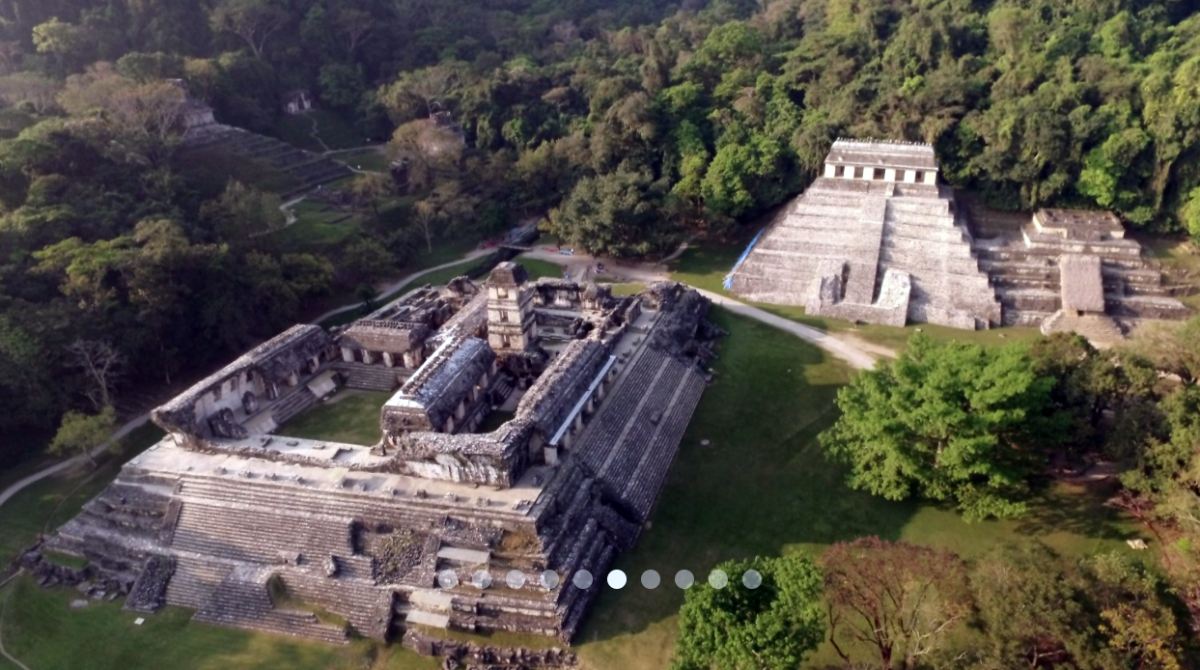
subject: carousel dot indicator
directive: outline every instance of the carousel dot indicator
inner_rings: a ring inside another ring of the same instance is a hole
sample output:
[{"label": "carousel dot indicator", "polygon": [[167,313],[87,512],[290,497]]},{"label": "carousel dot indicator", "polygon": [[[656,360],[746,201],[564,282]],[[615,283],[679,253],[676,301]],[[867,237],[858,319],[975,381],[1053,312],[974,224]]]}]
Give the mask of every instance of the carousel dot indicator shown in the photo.
[{"label": "carousel dot indicator", "polygon": [[541,574],[540,579],[541,585],[545,588],[551,590],[556,589],[560,582],[560,579],[557,573],[552,570],[546,570]]},{"label": "carousel dot indicator", "polygon": [[721,589],[728,585],[728,575],[723,571],[718,569],[711,572],[708,578],[708,582],[710,586],[716,589]]},{"label": "carousel dot indicator", "polygon": [[757,589],[762,583],[762,575],[755,570],[752,569],[745,572],[742,578],[742,582],[744,586],[750,589]]},{"label": "carousel dot indicator", "polygon": [[444,589],[451,589],[456,587],[459,583],[457,575],[453,570],[447,569],[438,573],[437,579],[439,586]]},{"label": "carousel dot indicator", "polygon": [[607,577],[607,582],[610,587],[614,589],[621,589],[627,584],[627,575],[621,570],[611,570]]},{"label": "carousel dot indicator", "polygon": [[584,590],[590,588],[593,583],[593,575],[587,570],[579,570],[573,575],[572,582],[575,587]]},{"label": "carousel dot indicator", "polygon": [[644,572],[641,577],[641,582],[644,587],[648,589],[655,589],[660,585],[661,581],[660,575],[656,571],[651,569]]},{"label": "carousel dot indicator", "polygon": [[523,572],[514,569],[508,572],[506,576],[505,582],[508,587],[514,589],[521,589],[525,584],[526,579]]},{"label": "carousel dot indicator", "polygon": [[688,570],[685,569],[678,572],[675,577],[675,582],[678,588],[686,590],[691,587],[695,582],[694,575]]},{"label": "carousel dot indicator", "polygon": [[481,590],[489,588],[492,583],[492,578],[490,572],[483,570],[477,570],[472,576],[472,584],[477,588]]}]

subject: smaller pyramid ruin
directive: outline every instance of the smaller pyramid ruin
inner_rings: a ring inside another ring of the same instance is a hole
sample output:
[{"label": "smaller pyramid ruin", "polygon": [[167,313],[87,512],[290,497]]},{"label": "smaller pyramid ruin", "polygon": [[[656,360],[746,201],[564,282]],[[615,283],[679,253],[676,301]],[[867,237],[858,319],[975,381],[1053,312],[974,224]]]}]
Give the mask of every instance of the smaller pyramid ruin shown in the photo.
[{"label": "smaller pyramid ruin", "polygon": [[[833,144],[820,177],[784,208],[752,244],[726,279],[726,289],[749,301],[803,306],[808,314],[895,326],[924,322],[965,329],[984,329],[1004,325],[1038,326],[1054,331],[1081,317],[1128,322],[1146,318],[1186,318],[1190,312],[1173,297],[1182,287],[1163,286],[1161,270],[1142,256],[1140,244],[1125,237],[1120,221],[1111,212],[1047,209],[1022,217],[995,217],[985,211],[977,228],[971,208],[961,205],[953,188],[939,181],[939,168],[933,148],[928,144],[840,139]],[[1120,331],[1114,321],[1110,331],[1119,337]]]}]

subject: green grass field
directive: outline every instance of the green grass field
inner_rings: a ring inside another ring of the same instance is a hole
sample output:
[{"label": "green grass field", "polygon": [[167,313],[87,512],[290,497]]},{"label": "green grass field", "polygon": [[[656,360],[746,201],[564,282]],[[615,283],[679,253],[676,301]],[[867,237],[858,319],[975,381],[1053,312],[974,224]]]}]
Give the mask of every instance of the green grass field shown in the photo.
[{"label": "green grass field", "polygon": [[389,162],[385,154],[379,150],[370,148],[359,151],[335,155],[335,159],[346,164],[353,169],[378,172],[387,172],[389,168]]},{"label": "green grass field", "polygon": [[342,389],[329,401],[310,408],[281,427],[279,433],[290,436],[370,446],[375,445],[381,439],[380,408],[393,393]]},{"label": "green grass field", "polygon": [[162,668],[178,670],[433,670],[439,666],[435,659],[423,658],[398,646],[386,647],[360,639],[345,647],[191,623],[192,610],[170,607],[148,618],[142,626],[133,625],[138,614],[121,611],[121,602],[107,603],[93,601],[84,610],[72,611],[68,603],[80,595],[72,589],[41,590],[26,576],[0,591],[0,603],[7,601],[2,631],[4,643],[9,652],[34,670],[85,668],[92,670],[146,670]]},{"label": "green grass field", "polygon": [[302,201],[294,206],[293,211],[296,217],[295,223],[282,229],[271,233],[272,240],[290,250],[303,251],[317,251],[328,250],[343,244],[361,232],[361,220],[355,215],[329,208],[321,203]]},{"label": "green grass field", "polygon": [[[619,558],[616,565],[630,575],[630,585],[621,591],[603,590],[575,645],[587,669],[660,670],[668,665],[678,627],[677,611],[684,593],[672,585],[675,572],[685,567],[701,578],[716,564],[727,559],[801,551],[819,552],[833,543],[870,534],[949,548],[971,559],[1001,543],[1034,536],[1069,556],[1125,548],[1123,541],[1138,529],[1108,511],[1098,498],[1081,489],[1058,487],[1046,490],[1025,519],[967,524],[951,510],[918,502],[890,502],[845,488],[843,470],[826,462],[815,437],[836,419],[835,394],[850,378],[850,369],[820,350],[770,327],[716,310],[712,318],[728,333],[713,364],[714,379],[695,414],[658,505],[637,547]],[[131,616],[108,604],[73,613],[67,606],[74,591],[39,591],[25,580],[16,583],[9,611],[18,613],[4,628],[4,643],[33,668],[73,667],[106,668],[288,668],[295,670],[338,668],[420,668],[405,651],[361,642],[346,648],[325,647],[278,637],[217,629],[187,622],[188,612],[172,609],[148,619],[148,628],[134,629]],[[330,439],[358,429],[377,433],[377,409],[383,394],[357,394],[307,413],[286,427],[284,433],[318,435]],[[654,591],[641,588],[638,577],[647,568],[660,572],[664,584]],[[822,647],[808,668],[837,663],[830,649]],[[345,416],[333,418],[340,404]]]}]

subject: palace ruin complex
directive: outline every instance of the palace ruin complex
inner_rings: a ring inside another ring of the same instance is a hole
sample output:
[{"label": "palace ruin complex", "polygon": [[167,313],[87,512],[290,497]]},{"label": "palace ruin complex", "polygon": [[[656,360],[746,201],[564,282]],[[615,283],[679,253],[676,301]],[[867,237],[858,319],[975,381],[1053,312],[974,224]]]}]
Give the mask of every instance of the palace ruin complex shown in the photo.
[{"label": "palace ruin complex", "polygon": [[[707,380],[702,366],[711,356],[710,341],[720,333],[706,318],[710,303],[693,290],[674,282],[655,283],[636,296],[616,297],[607,286],[550,279],[531,282],[520,264],[502,262],[482,285],[460,277],[444,287],[427,286],[332,334],[317,326],[299,325],[260,345],[151,413],[167,437],[123,467],[118,479],[48,540],[47,547],[86,558],[108,580],[126,584],[127,608],[150,612],[167,603],[196,609],[195,620],[344,643],[350,631],[379,640],[424,628],[532,633],[568,640],[576,632],[614,555],[633,546],[646,522]],[[378,443],[363,446],[287,436],[287,421],[343,386],[394,392],[380,409]],[[281,593],[341,617],[345,626],[279,599]],[[491,433],[479,429],[497,407],[512,415]],[[581,569],[597,574],[596,584],[581,589],[570,580]],[[513,570],[525,577],[520,589],[505,584]],[[448,571],[457,577],[451,589],[437,579]],[[471,583],[483,572],[492,586],[481,589]],[[543,582],[545,570],[555,571],[559,584]]]},{"label": "palace ruin complex", "polygon": [[727,278],[727,288],[746,300],[804,306],[809,314],[897,326],[912,322],[925,322],[967,329],[982,329],[1003,325],[1042,326],[1044,330],[1066,329],[1089,317],[1103,321],[1151,318],[1185,319],[1189,311],[1172,296],[1178,288],[1164,286],[1161,272],[1142,256],[1140,244],[1127,238],[1117,217],[1107,212],[1043,209],[1027,217],[999,215],[965,206],[953,189],[939,180],[939,167],[931,145],[838,139],[830,150],[821,175],[800,195],[784,207]]}]

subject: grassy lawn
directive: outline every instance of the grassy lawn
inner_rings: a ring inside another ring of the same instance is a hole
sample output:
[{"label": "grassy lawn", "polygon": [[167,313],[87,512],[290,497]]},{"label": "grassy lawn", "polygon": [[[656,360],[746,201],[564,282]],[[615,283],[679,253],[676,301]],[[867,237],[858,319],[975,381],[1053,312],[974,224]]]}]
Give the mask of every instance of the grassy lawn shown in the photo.
[{"label": "grassy lawn", "polygon": [[112,603],[93,601],[84,609],[73,612],[68,604],[80,595],[72,589],[40,590],[29,577],[22,577],[0,592],[0,597],[8,600],[2,631],[5,648],[33,669],[84,668],[91,670],[116,670],[162,668],[177,670],[274,670],[278,668],[337,670],[433,670],[439,666],[435,659],[422,658],[398,646],[384,647],[364,639],[345,646],[336,646],[285,637],[191,623],[192,610],[170,607],[146,619],[142,626],[132,624],[139,614],[121,611],[121,600]]},{"label": "grassy lawn", "polygon": [[519,257],[514,260],[523,265],[528,272],[531,280],[535,281],[540,278],[561,278],[563,275],[563,266],[552,262],[533,258]]},{"label": "grassy lawn", "polygon": [[341,245],[361,231],[361,223],[358,217],[349,213],[330,208],[323,204],[309,201],[302,201],[294,206],[293,210],[296,216],[296,222],[280,230],[270,233],[274,240],[289,249],[304,251],[325,250]]},{"label": "grassy lawn", "polygon": [[[954,511],[915,502],[893,503],[845,488],[843,471],[826,463],[815,437],[836,419],[835,393],[851,374],[844,364],[813,347],[768,327],[716,310],[714,319],[731,334],[720,346],[714,369],[716,374],[693,419],[649,527],[634,550],[621,556],[615,565],[629,575],[631,586],[619,591],[603,590],[579,640],[579,653],[591,668],[660,669],[669,665],[684,593],[673,586],[674,574],[685,567],[701,579],[716,564],[724,560],[802,550],[819,552],[834,542],[870,535],[946,547],[970,559],[1005,541],[1036,537],[1072,556],[1125,547],[1123,540],[1136,530],[1109,513],[1097,498],[1077,489],[1056,488],[1046,492],[1027,518],[1004,522],[964,523]],[[659,571],[664,585],[652,591],[638,586],[640,574],[649,568]],[[814,661],[821,664],[838,662],[831,649],[822,648]]]},{"label": "grassy lawn", "polygon": [[152,424],[147,424],[128,435],[122,442],[122,450],[118,455],[103,457],[99,468],[84,465],[44,479],[22,490],[0,508],[0,562],[5,563],[35,541],[40,533],[49,532],[74,516],[85,503],[97,494],[114,478],[123,464],[162,438],[162,432]]},{"label": "grassy lawn", "polygon": [[342,388],[329,402],[319,404],[307,410],[284,425],[279,432],[289,436],[371,446],[376,444],[381,439],[380,409],[393,393],[375,392]]},{"label": "grassy lawn", "polygon": [[366,149],[366,150],[336,155],[335,159],[346,164],[353,169],[378,172],[387,172],[389,168],[389,161],[384,153],[375,149]]},{"label": "grassy lawn", "polygon": [[[982,331],[969,331],[930,324],[912,324],[902,328],[870,324],[858,325],[844,320],[806,315],[803,307],[755,303],[755,306],[780,316],[827,332],[850,334],[865,341],[897,350],[902,349],[911,335],[919,331],[943,341],[957,340],[981,344],[1002,344],[1015,340],[1031,340],[1039,336],[1036,328],[1005,328]],[[744,246],[722,246],[699,245],[691,247],[671,265],[672,279],[737,299],[722,287],[723,281],[744,250]]]}]

